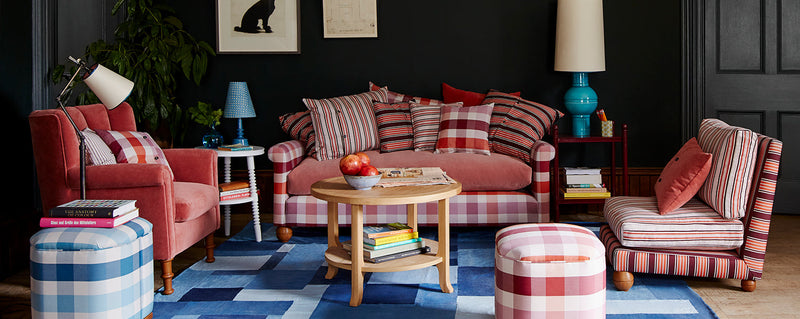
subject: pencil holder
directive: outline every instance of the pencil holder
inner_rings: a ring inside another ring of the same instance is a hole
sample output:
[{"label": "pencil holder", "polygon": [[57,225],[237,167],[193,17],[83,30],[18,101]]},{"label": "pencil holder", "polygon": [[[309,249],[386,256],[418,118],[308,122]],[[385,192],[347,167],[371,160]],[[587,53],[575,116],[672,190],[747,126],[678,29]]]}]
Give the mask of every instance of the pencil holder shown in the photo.
[{"label": "pencil holder", "polygon": [[601,136],[604,137],[613,137],[613,121],[601,121]]}]

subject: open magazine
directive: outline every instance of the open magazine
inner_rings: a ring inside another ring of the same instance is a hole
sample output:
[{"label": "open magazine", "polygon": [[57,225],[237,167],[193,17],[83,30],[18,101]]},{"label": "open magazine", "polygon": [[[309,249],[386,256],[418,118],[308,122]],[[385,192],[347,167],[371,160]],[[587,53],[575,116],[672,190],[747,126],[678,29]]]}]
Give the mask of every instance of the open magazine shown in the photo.
[{"label": "open magazine", "polygon": [[456,182],[451,178],[439,167],[418,167],[416,168],[378,168],[382,175],[381,180],[374,186],[383,187],[409,186],[449,184]]}]

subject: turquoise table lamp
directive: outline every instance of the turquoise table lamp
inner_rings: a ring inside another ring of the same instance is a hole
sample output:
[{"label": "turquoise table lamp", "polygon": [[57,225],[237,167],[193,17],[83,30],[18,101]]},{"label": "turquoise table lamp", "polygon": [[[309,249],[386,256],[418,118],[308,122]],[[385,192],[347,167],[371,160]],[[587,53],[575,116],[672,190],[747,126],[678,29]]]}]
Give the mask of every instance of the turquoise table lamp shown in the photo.
[{"label": "turquoise table lamp", "polygon": [[223,117],[228,118],[236,118],[238,121],[237,137],[233,139],[233,144],[241,144],[247,146],[249,145],[248,139],[244,137],[244,132],[242,124],[242,118],[252,118],[256,117],[253,105],[246,82],[230,82],[229,84],[226,102],[223,113]]},{"label": "turquoise table lamp", "polygon": [[594,72],[605,71],[603,17],[602,0],[559,0],[557,10],[556,38],[554,71],[573,72],[572,87],[566,91],[564,103],[566,108],[572,117],[572,129],[574,137],[588,137],[590,133],[590,119],[598,104],[598,97],[595,91],[588,84],[588,72]]}]

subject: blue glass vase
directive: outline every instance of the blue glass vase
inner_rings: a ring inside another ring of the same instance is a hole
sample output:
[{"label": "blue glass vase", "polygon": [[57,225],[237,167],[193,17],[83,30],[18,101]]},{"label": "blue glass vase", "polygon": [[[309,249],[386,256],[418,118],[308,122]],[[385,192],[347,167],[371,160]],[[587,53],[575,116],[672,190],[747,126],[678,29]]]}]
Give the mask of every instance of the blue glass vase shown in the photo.
[{"label": "blue glass vase", "polygon": [[223,136],[215,129],[215,125],[213,123],[206,132],[203,137],[202,141],[204,148],[210,148],[215,149],[222,145],[223,145]]}]

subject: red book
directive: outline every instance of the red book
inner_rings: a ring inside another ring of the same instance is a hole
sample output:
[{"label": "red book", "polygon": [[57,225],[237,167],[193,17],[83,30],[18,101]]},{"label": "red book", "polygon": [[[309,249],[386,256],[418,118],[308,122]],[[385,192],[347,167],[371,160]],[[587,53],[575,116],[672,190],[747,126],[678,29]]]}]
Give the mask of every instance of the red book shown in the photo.
[{"label": "red book", "polygon": [[81,227],[104,228],[112,228],[123,224],[139,216],[137,208],[125,214],[112,218],[81,218],[59,217],[42,217],[40,220],[40,227]]}]

